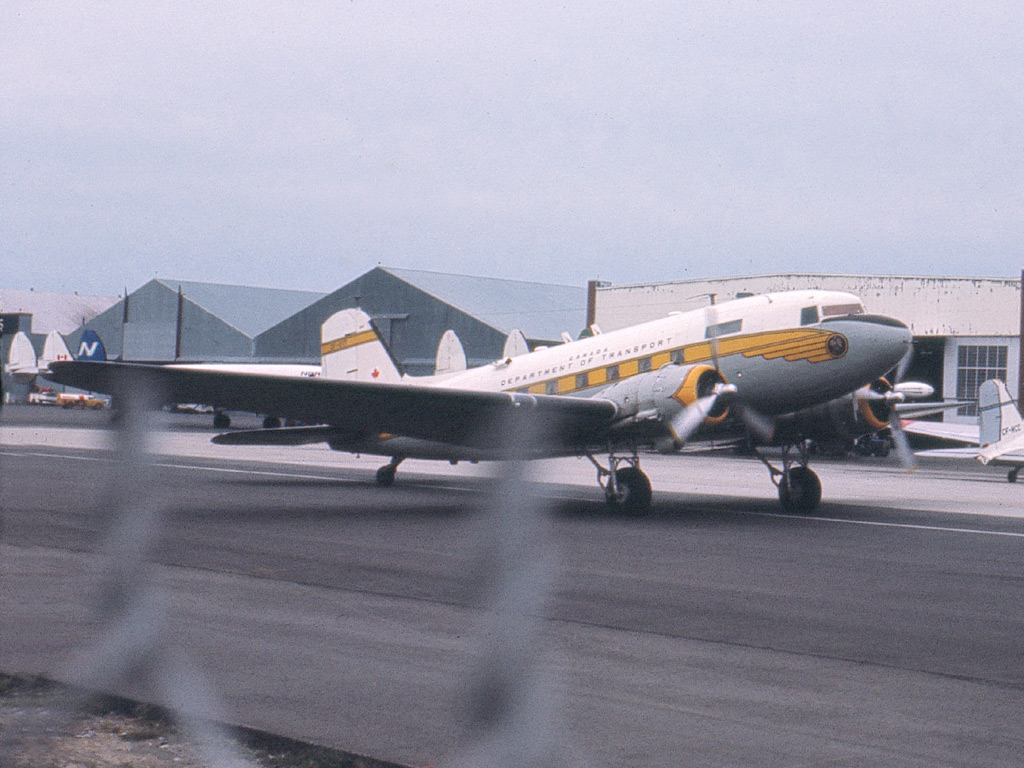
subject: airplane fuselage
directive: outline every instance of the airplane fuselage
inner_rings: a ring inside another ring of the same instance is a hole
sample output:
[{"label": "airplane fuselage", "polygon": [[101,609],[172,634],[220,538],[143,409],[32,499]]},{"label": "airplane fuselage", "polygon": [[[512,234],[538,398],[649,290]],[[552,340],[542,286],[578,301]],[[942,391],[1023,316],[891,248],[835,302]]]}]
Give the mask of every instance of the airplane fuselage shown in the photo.
[{"label": "airplane fuselage", "polygon": [[749,297],[698,310],[676,313],[658,320],[497,361],[489,365],[436,377],[405,377],[409,383],[462,389],[595,397],[620,381],[670,365],[716,365],[726,380],[740,388],[747,403],[768,414],[781,414],[827,401],[873,381],[897,364],[909,348],[911,334],[901,322],[865,315],[861,299],[850,293],[825,291],[800,291]]}]

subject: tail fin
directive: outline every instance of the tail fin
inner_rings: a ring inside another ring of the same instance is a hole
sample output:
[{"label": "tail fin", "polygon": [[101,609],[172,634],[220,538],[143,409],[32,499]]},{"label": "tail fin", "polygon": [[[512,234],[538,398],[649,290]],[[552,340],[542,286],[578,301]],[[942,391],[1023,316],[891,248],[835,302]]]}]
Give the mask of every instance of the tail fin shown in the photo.
[{"label": "tail fin", "polygon": [[442,337],[438,347],[435,364],[435,374],[452,373],[467,370],[467,360],[465,352],[460,340],[453,330],[447,330]]},{"label": "tail fin", "polygon": [[14,336],[11,342],[8,357],[8,364],[6,369],[9,374],[18,378],[31,378],[36,376],[39,372],[35,350],[29,337],[23,331],[18,331]]},{"label": "tail fin", "polygon": [[[998,444],[1021,436],[1024,432],[1024,424],[1017,408],[1004,383],[999,379],[985,381],[979,388],[979,440],[983,449],[982,455],[989,459],[994,458],[1002,452]],[[992,447],[993,450],[983,450]]]},{"label": "tail fin", "polygon": [[377,328],[367,314],[357,309],[345,309],[329,317],[322,327],[322,377],[330,379],[337,379],[386,382],[391,383],[401,381],[401,375]]},{"label": "tail fin", "polygon": [[92,328],[86,328],[82,335],[79,347],[77,359],[96,362],[103,362],[107,360],[106,352],[103,344],[97,333]]},{"label": "tail fin", "polygon": [[502,355],[502,359],[510,358],[529,353],[529,347],[524,335],[520,330],[514,329],[509,334],[505,343]]},{"label": "tail fin", "polygon": [[41,371],[48,372],[51,363],[58,361],[65,361],[73,359],[70,352],[62,336],[55,330],[51,330],[48,334],[45,341],[41,357],[39,359],[39,367]]}]

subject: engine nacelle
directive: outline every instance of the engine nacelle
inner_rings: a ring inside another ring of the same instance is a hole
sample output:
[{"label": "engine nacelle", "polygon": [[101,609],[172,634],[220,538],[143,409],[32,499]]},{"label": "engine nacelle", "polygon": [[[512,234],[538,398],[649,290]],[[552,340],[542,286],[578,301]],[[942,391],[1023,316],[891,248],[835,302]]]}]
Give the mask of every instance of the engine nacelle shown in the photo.
[{"label": "engine nacelle", "polygon": [[776,420],[775,440],[784,443],[794,443],[805,438],[822,441],[829,440],[854,440],[861,436],[887,428],[892,411],[892,403],[900,398],[893,398],[893,388],[886,379],[881,378],[861,390],[814,407],[791,413]]},{"label": "engine nacelle", "polygon": [[[707,364],[683,366],[668,364],[655,371],[640,374],[613,384],[601,392],[600,397],[616,403],[619,418],[634,421],[657,421],[668,422],[683,409],[712,394],[716,385],[725,383],[725,379],[718,370]],[[716,403],[705,419],[705,424],[717,424],[728,416],[728,406],[723,403]]]}]

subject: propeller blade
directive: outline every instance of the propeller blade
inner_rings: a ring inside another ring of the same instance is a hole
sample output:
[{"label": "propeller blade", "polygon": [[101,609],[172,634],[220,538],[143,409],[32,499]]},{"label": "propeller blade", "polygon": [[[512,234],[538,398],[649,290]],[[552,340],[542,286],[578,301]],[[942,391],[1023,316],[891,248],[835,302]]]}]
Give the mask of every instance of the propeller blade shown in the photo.
[{"label": "propeller blade", "polygon": [[699,399],[678,413],[671,421],[670,428],[678,444],[682,445],[692,436],[713,408],[718,397],[717,393]]},{"label": "propeller blade", "polygon": [[706,310],[705,317],[706,333],[710,333],[709,340],[712,362],[716,371],[720,371],[719,358],[719,347],[717,330],[718,318],[717,306],[713,303]]},{"label": "propeller blade", "polygon": [[906,435],[903,429],[900,417],[898,413],[894,411],[890,417],[889,423],[898,459],[902,467],[908,471],[914,471],[917,467],[917,462]]},{"label": "propeller blade", "polygon": [[902,382],[913,358],[914,354],[913,348],[911,345],[899,362],[894,379],[897,384]]},{"label": "propeller blade", "polygon": [[772,419],[754,409],[737,403],[739,407],[737,413],[740,418],[751,432],[755,436],[764,443],[770,443],[774,435],[775,424]]}]

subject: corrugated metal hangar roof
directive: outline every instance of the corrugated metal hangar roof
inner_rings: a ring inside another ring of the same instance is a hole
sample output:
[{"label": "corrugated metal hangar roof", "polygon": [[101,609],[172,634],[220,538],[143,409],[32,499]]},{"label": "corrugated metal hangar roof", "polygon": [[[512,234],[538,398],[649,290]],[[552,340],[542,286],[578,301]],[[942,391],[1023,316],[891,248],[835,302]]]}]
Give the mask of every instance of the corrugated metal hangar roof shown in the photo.
[{"label": "corrugated metal hangar roof", "polygon": [[569,286],[536,282],[449,274],[438,272],[381,267],[381,269],[506,334],[514,329],[520,329],[532,338],[558,339],[562,331],[567,331],[575,336],[585,325],[587,292],[583,286]]},{"label": "corrugated metal hangar roof", "polygon": [[315,292],[164,279],[154,280],[175,292],[180,289],[183,296],[248,336],[253,337],[318,300],[327,294]]},{"label": "corrugated metal hangar roof", "polygon": [[47,335],[52,329],[67,335],[86,322],[107,309],[118,301],[118,297],[70,294],[0,289],[0,311],[7,313],[20,313],[32,315],[32,333]]}]

